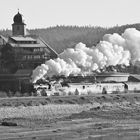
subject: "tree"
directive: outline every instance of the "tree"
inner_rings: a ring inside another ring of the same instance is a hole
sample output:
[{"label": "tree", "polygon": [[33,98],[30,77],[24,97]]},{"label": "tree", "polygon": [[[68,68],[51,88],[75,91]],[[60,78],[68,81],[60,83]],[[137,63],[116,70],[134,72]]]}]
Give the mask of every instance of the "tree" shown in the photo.
[{"label": "tree", "polygon": [[11,45],[7,43],[6,46],[5,44],[1,50],[1,61],[3,65],[3,67],[7,69],[12,73],[14,73],[17,69],[17,65],[15,59],[15,54],[13,49]]}]

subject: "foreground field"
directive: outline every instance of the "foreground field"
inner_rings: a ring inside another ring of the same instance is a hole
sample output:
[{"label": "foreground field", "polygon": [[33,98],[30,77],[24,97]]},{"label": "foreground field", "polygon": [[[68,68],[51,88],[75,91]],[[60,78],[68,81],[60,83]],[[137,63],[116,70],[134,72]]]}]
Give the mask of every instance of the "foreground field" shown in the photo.
[{"label": "foreground field", "polygon": [[[40,140],[65,140],[69,139],[78,140],[102,140],[100,139],[107,140],[133,140],[140,139],[139,131],[140,125],[140,94],[123,94],[121,95],[99,95],[88,97],[90,96],[73,97],[69,98],[65,97],[52,98],[49,103],[45,105],[39,104],[39,106],[26,106],[26,107],[22,104],[16,107],[14,106],[1,106],[0,111],[0,118],[1,122],[0,131],[0,139],[23,140],[37,139]],[[18,100],[17,102],[22,102],[26,99],[20,99],[0,99],[5,103],[9,101]],[[28,97],[27,101],[28,100],[32,101],[37,99],[29,99]],[[39,102],[44,99],[38,98]],[[55,103],[51,104],[51,102],[55,100]],[[59,102],[61,98],[61,103]]]}]

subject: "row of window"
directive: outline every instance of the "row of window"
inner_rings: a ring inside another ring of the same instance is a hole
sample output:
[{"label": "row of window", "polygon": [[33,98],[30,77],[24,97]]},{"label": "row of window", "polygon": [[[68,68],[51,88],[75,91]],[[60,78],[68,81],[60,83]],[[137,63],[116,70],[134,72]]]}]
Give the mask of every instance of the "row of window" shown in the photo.
[{"label": "row of window", "polygon": [[16,41],[17,45],[18,43],[21,44],[36,44],[38,42],[34,41]]},{"label": "row of window", "polygon": [[34,48],[34,52],[43,52],[44,50],[44,48]]},{"label": "row of window", "polygon": [[43,55],[25,55],[24,57],[23,55],[23,60],[27,60],[40,59],[45,59],[47,57]]},{"label": "row of window", "polygon": [[[44,50],[44,48],[21,48],[23,49],[18,49],[18,51],[22,52],[26,51],[27,52],[43,52]],[[17,49],[17,48],[16,47],[16,49]]]}]

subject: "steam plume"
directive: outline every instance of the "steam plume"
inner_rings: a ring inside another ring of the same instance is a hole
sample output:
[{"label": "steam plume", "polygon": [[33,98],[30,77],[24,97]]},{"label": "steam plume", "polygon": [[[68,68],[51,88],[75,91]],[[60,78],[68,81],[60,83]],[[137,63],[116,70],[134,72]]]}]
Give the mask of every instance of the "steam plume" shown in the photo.
[{"label": "steam plume", "polygon": [[96,46],[88,47],[84,44],[83,43],[79,43],[74,47],[76,48],[71,48],[64,50],[64,52],[59,55],[59,58],[52,60],[47,61],[43,64],[35,69],[32,76],[33,82],[35,82],[39,79],[45,75],[50,77],[54,75],[63,75],[67,76],[71,74],[76,74],[89,72],[96,71],[102,69],[107,66],[114,65],[112,66],[120,65],[124,65],[128,66],[130,61],[135,62],[140,60],[140,32],[137,30],[133,28],[128,28],[130,29],[126,29],[124,33],[120,35],[116,33],[112,34],[107,34],[103,36],[103,41],[100,41],[98,45]]}]

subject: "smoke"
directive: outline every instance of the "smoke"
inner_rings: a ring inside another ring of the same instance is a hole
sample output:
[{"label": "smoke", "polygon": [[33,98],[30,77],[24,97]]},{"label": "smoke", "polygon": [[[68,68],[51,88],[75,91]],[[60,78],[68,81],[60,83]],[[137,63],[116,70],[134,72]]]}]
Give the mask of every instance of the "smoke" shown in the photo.
[{"label": "smoke", "polygon": [[140,32],[134,28],[130,28],[125,30],[125,31],[122,35],[116,34],[118,33],[111,34],[107,34],[103,36],[103,41],[100,41],[97,45],[97,46],[88,47],[84,44],[83,43],[79,43],[74,47],[76,48],[71,48],[64,50],[64,52],[59,55],[59,58],[52,60],[52,59],[37,67],[33,72],[32,78],[33,80],[31,81],[35,82],[39,79],[44,76],[46,76],[50,77],[54,75],[63,75],[68,76],[71,74],[80,74],[78,73],[84,74],[88,72],[88,73],[102,69],[111,65],[113,66],[120,65],[124,65],[128,66],[130,62],[135,62],[140,60]]},{"label": "smoke", "polygon": [[37,66],[35,70],[33,70],[32,77],[31,75],[32,81],[33,83],[42,78],[47,72],[49,68],[49,66],[44,64],[40,65],[42,66]]},{"label": "smoke", "polygon": [[121,36],[115,33],[111,35],[112,34],[108,34],[104,35],[103,40],[104,40],[111,43],[111,44],[121,46],[125,49],[123,50],[128,50],[130,52],[131,56],[131,62],[133,63],[140,60],[140,31],[139,31],[134,28],[129,28],[127,29],[126,29],[124,33]]}]

